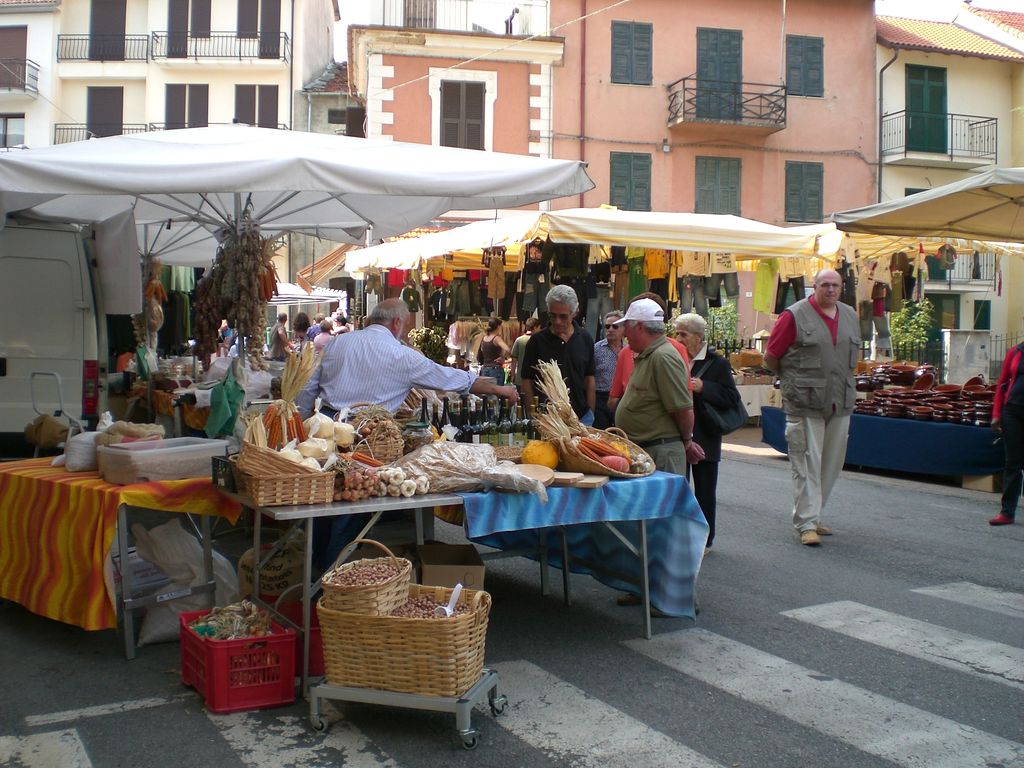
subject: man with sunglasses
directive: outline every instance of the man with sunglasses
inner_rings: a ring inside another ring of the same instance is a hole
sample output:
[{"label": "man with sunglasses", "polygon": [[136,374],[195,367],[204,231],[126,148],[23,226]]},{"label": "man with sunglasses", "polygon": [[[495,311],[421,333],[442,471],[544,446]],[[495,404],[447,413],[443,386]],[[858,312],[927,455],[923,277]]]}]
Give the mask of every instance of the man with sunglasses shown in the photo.
[{"label": "man with sunglasses", "polygon": [[803,545],[816,546],[821,543],[820,536],[833,534],[821,521],[822,511],[844,464],[849,426],[856,395],[853,371],[862,351],[858,314],[848,305],[839,301],[842,285],[840,274],[827,268],[815,275],[813,295],[797,302],[781,313],[773,329],[764,360],[765,366],[779,375],[786,419],[786,436],[794,490],[793,521]]},{"label": "man with sunglasses", "polygon": [[613,424],[612,413],[608,406],[609,393],[619,354],[623,348],[624,330],[623,326],[613,324],[623,316],[620,311],[611,311],[604,315],[604,337],[594,345],[596,401],[594,427],[605,430]]},{"label": "man with sunglasses", "polygon": [[579,301],[574,289],[567,285],[556,285],[547,292],[546,302],[549,325],[543,330],[533,334],[527,344],[523,359],[521,385],[524,403],[532,403],[533,397],[541,395],[534,383],[538,374],[537,365],[540,361],[553,361],[558,364],[569,391],[570,404],[582,423],[589,426],[593,423],[596,400],[594,348],[593,338],[574,320],[578,311]]}]

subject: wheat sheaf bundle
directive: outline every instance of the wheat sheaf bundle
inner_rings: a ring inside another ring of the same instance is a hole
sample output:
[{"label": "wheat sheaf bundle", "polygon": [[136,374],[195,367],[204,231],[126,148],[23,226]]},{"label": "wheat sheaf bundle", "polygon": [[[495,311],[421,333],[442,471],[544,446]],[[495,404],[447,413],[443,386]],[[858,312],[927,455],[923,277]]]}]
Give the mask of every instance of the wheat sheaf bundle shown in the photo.
[{"label": "wheat sheaf bundle", "polygon": [[537,365],[538,370],[537,385],[548,401],[546,410],[535,414],[535,421],[542,435],[549,440],[559,438],[567,439],[573,436],[586,434],[586,430],[579,421],[570,404],[569,392],[557,363],[541,360]]}]

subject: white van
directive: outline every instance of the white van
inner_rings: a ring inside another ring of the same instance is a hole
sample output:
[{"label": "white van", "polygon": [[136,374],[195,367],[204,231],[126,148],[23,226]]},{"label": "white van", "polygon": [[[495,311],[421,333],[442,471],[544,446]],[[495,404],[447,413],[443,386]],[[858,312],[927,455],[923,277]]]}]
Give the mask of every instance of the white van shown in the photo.
[{"label": "white van", "polygon": [[0,456],[24,455],[23,429],[37,416],[36,409],[53,414],[63,405],[64,413],[84,424],[94,423],[102,410],[101,381],[105,377],[106,361],[105,318],[98,310],[100,302],[81,229],[75,226],[46,223],[19,223],[9,220],[0,232]]}]

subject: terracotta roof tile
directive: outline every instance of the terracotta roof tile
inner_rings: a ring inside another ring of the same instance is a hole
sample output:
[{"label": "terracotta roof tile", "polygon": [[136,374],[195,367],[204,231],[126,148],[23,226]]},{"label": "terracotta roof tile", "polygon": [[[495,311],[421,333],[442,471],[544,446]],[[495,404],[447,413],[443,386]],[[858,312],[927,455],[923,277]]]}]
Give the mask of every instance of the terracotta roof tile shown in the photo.
[{"label": "terracotta roof tile", "polygon": [[1024,12],[1017,12],[978,8],[971,6],[970,11],[976,15],[998,25],[1007,31],[1020,37],[1024,37]]},{"label": "terracotta roof tile", "polygon": [[895,47],[1007,60],[1024,61],[1024,55],[978,34],[951,23],[902,18],[889,16],[877,16],[876,21],[876,30],[879,41]]},{"label": "terracotta roof tile", "polygon": [[332,62],[320,76],[305,86],[304,90],[308,92],[349,94],[348,73],[348,67],[347,62]]}]

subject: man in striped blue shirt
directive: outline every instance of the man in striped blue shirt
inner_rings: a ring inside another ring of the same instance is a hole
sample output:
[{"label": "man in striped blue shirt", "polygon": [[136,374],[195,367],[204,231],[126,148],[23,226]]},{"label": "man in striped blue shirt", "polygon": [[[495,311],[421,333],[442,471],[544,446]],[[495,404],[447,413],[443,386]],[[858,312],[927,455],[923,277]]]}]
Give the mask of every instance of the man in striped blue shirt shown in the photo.
[{"label": "man in striped blue shirt", "polygon": [[376,305],[368,317],[363,330],[338,336],[325,350],[322,362],[295,401],[304,419],[310,417],[317,397],[321,398],[321,412],[333,418],[338,411],[356,404],[368,403],[380,405],[393,412],[399,408],[412,388],[419,388],[507,397],[512,404],[518,402],[518,394],[514,386],[498,386],[492,381],[478,378],[474,373],[437,364],[401,341],[409,329],[411,316],[404,302],[396,298],[383,301]]}]

